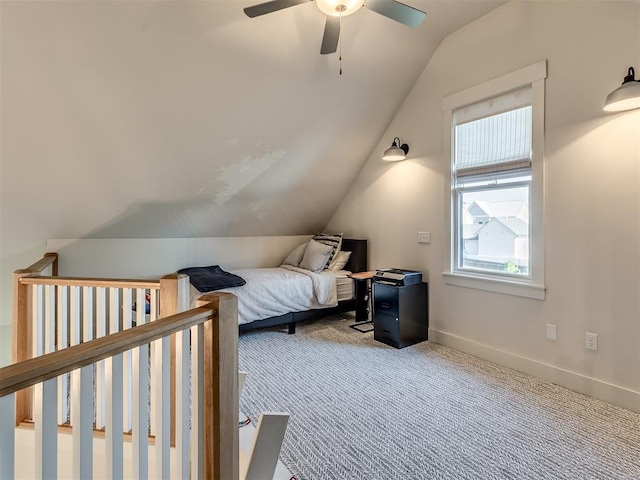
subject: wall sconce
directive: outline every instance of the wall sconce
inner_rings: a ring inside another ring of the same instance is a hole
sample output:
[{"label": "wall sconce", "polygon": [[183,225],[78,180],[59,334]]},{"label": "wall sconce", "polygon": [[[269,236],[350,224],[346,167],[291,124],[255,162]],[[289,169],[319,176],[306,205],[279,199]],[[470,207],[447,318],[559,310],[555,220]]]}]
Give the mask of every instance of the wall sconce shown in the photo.
[{"label": "wall sconce", "polygon": [[628,73],[624,78],[622,85],[610,93],[607,97],[604,105],[603,110],[609,112],[616,112],[639,108],[640,108],[640,79],[636,82],[634,68],[629,66]]},{"label": "wall sconce", "polygon": [[382,157],[383,160],[388,161],[396,161],[405,160],[407,154],[409,150],[409,146],[405,143],[406,144],[400,144],[400,139],[396,136],[393,141],[392,146],[385,151]]}]

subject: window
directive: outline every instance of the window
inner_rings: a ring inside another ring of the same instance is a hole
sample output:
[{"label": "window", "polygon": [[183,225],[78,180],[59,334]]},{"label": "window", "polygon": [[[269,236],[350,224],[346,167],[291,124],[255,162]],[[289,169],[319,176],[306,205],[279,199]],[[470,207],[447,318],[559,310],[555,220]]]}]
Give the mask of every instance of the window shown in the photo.
[{"label": "window", "polygon": [[453,163],[454,245],[455,270],[471,271],[529,278],[529,214],[531,175],[531,120],[530,87],[454,110],[453,115]]},{"label": "window", "polygon": [[540,299],[544,298],[544,280],[542,186],[544,79],[546,75],[546,61],[526,68],[445,98],[445,133],[451,161],[450,200],[450,249],[447,262],[450,269],[444,273],[445,283]]}]

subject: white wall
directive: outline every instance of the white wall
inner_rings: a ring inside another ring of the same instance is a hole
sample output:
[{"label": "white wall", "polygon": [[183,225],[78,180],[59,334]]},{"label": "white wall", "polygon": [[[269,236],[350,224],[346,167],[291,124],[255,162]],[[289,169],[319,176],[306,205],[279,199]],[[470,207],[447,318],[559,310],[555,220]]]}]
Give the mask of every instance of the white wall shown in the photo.
[{"label": "white wall", "polygon": [[[430,323],[432,339],[537,375],[582,392],[640,411],[640,137],[640,110],[617,114],[606,114],[601,110],[605,95],[619,85],[629,65],[640,71],[640,4],[636,2],[512,2],[447,37],[432,58],[327,228],[369,238],[371,267],[402,267],[422,270],[430,283]],[[444,213],[449,160],[443,157],[443,125],[442,100],[445,96],[545,59],[549,60],[546,86],[545,189],[546,300],[539,301],[443,284],[445,237]],[[394,165],[380,161],[380,155],[393,135],[410,144],[408,160]],[[584,331],[599,334],[599,352],[584,349]],[[545,339],[546,322],[558,325],[558,338],[555,342]],[[432,231],[431,245],[417,245],[418,230]]]},{"label": "white wall", "polygon": [[256,268],[278,266],[295,247],[309,239],[309,234],[300,236],[206,238],[142,239],[57,239],[47,241],[47,251],[57,252],[59,256],[59,276],[101,276],[121,278],[159,278],[164,275],[186,267],[197,266],[220,265],[223,269]]}]

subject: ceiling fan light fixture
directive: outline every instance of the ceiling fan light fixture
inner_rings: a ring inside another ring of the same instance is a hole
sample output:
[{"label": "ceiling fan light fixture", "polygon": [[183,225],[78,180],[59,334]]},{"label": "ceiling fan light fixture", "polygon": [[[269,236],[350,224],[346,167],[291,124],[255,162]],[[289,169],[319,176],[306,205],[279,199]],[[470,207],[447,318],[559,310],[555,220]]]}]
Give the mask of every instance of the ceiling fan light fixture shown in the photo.
[{"label": "ceiling fan light fixture", "polygon": [[331,16],[347,16],[353,14],[363,6],[363,0],[316,0],[315,2],[320,11],[326,15]]},{"label": "ceiling fan light fixture", "polygon": [[382,159],[386,161],[398,161],[405,160],[407,154],[409,150],[409,146],[405,143],[406,144],[400,144],[400,139],[397,137],[395,137],[391,147],[385,150]]}]

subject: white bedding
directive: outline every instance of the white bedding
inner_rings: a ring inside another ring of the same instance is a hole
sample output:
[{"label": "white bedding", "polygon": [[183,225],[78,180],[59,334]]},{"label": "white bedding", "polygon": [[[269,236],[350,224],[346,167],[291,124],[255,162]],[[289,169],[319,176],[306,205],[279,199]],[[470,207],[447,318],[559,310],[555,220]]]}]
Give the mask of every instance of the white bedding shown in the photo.
[{"label": "white bedding", "polygon": [[[338,301],[336,282],[336,272],[328,271],[317,273],[296,267],[286,265],[278,268],[266,268],[234,270],[230,272],[240,276],[247,282],[244,286],[218,290],[225,292],[233,293],[238,299],[238,316],[239,324],[247,323],[292,312],[336,306]],[[200,292],[191,285],[191,306],[195,305],[197,298],[207,292]]]}]

